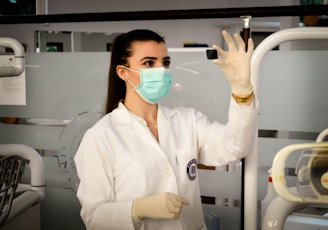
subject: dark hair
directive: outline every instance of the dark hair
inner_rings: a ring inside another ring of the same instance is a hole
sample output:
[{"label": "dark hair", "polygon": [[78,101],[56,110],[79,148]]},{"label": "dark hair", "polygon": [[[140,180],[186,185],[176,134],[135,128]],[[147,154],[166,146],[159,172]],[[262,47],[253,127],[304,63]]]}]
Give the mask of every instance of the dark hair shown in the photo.
[{"label": "dark hair", "polygon": [[117,65],[123,65],[128,66],[127,59],[133,55],[132,50],[132,43],[140,41],[154,41],[160,43],[165,43],[164,37],[161,36],[153,31],[145,29],[136,29],[138,30],[133,30],[127,33],[120,34],[115,38],[112,46],[110,67],[109,71],[108,82],[108,86],[107,101],[105,111],[106,114],[114,110],[118,105],[119,101],[125,98],[126,90],[125,82],[117,75],[116,70]]}]

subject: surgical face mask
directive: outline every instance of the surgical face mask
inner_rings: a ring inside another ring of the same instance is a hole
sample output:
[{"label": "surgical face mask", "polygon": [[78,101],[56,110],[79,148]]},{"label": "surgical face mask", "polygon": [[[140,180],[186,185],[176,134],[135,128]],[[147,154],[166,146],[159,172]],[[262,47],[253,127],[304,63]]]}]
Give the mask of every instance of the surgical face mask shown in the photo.
[{"label": "surgical face mask", "polygon": [[[147,102],[151,104],[155,104],[163,98],[169,93],[170,88],[172,84],[172,77],[169,69],[162,67],[158,67],[156,68],[142,68],[139,70],[140,78],[140,85],[136,87],[132,82],[128,80],[128,81],[134,88],[139,95]],[[128,69],[132,71],[137,72],[137,71],[124,66],[124,68]]]}]

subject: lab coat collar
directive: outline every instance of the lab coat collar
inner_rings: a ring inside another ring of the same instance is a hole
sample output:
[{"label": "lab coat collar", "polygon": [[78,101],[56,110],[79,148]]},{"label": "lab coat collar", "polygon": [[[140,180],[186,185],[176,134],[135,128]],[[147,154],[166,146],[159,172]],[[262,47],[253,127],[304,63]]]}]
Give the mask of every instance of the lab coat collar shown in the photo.
[{"label": "lab coat collar", "polygon": [[114,111],[113,109],[112,115],[113,119],[112,120],[113,124],[118,125],[127,125],[132,123],[132,119],[130,114],[129,112],[122,102],[119,102],[118,106]]},{"label": "lab coat collar", "polygon": [[[158,125],[159,139],[160,143],[163,148],[167,145],[169,136],[171,131],[171,124],[170,119],[176,114],[175,110],[172,110],[164,106],[160,105],[158,105]],[[113,117],[112,122],[116,125],[130,125],[135,121],[123,103],[120,102],[116,110],[113,111],[112,115]]]},{"label": "lab coat collar", "polygon": [[[121,101],[118,105],[116,113],[114,109],[113,117],[114,115],[114,118],[115,124],[120,125],[124,125],[128,124],[132,122],[132,119],[130,113]],[[158,118],[160,121],[161,122],[165,122],[163,123],[169,122],[170,118],[174,116],[175,114],[175,110],[171,110],[164,106],[160,105],[158,105]]]},{"label": "lab coat collar", "polygon": [[169,120],[170,119],[175,115],[176,111],[177,110],[173,110],[159,104],[158,105],[159,114],[160,112],[165,118]]}]

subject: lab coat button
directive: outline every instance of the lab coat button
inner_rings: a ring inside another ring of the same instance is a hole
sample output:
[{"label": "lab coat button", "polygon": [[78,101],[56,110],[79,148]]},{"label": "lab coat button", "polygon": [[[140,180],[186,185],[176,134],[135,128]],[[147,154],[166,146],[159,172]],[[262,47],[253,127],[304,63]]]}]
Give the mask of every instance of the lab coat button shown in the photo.
[{"label": "lab coat button", "polygon": [[166,171],[164,172],[167,177],[171,176],[172,173],[171,170],[167,169],[168,170],[164,170]]}]

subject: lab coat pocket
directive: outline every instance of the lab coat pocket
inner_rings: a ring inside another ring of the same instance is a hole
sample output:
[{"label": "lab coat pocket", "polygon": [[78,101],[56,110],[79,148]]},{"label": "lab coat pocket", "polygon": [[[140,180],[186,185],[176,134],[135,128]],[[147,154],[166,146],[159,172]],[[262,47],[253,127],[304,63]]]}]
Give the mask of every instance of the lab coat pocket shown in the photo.
[{"label": "lab coat pocket", "polygon": [[189,149],[178,149],[176,152],[176,161],[178,168],[180,176],[178,177],[182,180],[179,182],[189,183],[195,181],[197,176],[197,162],[196,155],[197,157],[197,152],[195,148],[191,148]]}]

